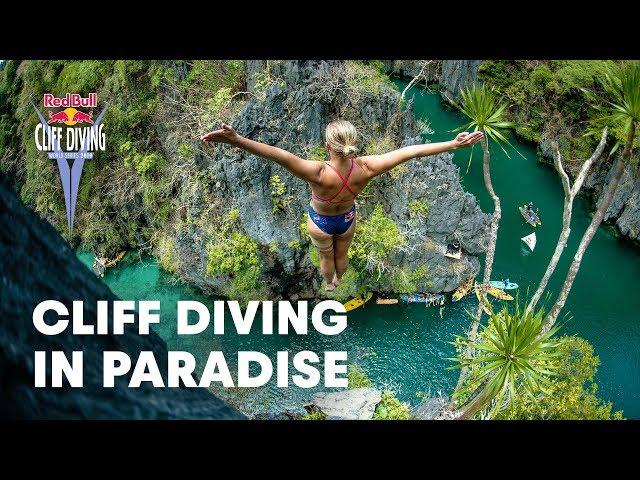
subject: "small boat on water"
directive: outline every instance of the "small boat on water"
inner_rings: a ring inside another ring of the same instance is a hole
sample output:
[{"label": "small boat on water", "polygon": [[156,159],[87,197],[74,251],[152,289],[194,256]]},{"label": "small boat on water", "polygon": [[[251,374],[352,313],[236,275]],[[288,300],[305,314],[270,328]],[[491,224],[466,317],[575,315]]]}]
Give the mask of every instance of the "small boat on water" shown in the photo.
[{"label": "small boat on water", "polygon": [[[503,300],[510,301],[514,299],[514,297],[502,290],[498,288],[488,284],[487,289],[487,293],[501,300]],[[476,289],[481,289],[481,285],[480,284],[476,284]]]},{"label": "small boat on water", "polygon": [[402,300],[407,303],[425,303],[425,306],[444,305],[445,296],[441,294],[429,293],[418,293],[409,295],[405,294],[401,296]]},{"label": "small boat on water", "polygon": [[354,298],[343,304],[345,308],[346,311],[350,311],[360,307],[363,305],[372,298],[372,292],[368,292],[364,298],[360,297],[358,297]]},{"label": "small boat on water", "polygon": [[533,210],[533,205],[531,202],[528,204],[526,204],[520,207],[518,207],[520,212],[527,223],[534,227],[542,225],[538,212]]},{"label": "small boat on water", "polygon": [[534,250],[537,242],[537,238],[535,232],[532,233],[520,239],[529,247],[529,248],[532,252]]},{"label": "small boat on water", "polygon": [[491,281],[489,282],[491,286],[495,287],[502,290],[513,290],[518,288],[520,286],[516,283],[510,282],[511,281],[507,278],[506,280],[500,281]]},{"label": "small boat on water", "polygon": [[456,289],[452,296],[452,302],[456,302],[460,300],[465,296],[470,293],[472,288],[474,284],[474,278],[470,278],[466,281]]},{"label": "small boat on water", "polygon": [[396,304],[400,301],[396,298],[377,298],[376,300],[376,304],[386,305],[395,304]]}]

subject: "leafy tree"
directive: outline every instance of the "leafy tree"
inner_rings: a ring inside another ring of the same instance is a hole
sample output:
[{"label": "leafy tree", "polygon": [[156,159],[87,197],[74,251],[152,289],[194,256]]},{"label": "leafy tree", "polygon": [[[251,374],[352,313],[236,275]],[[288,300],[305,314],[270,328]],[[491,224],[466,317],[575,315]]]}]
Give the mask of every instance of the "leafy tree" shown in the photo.
[{"label": "leafy tree", "polygon": [[545,323],[544,330],[552,327],[565,304],[582,261],[584,255],[599,226],[603,220],[608,208],[612,201],[626,164],[630,163],[634,141],[636,137],[638,124],[640,120],[640,61],[631,61],[620,64],[609,65],[608,73],[602,78],[602,86],[612,100],[606,101],[595,99],[597,109],[603,113],[602,120],[624,125],[627,135],[622,153],[614,168],[613,173],[591,222],[584,234],[571,264],[557,300],[551,309]]},{"label": "leafy tree", "polygon": [[540,310],[533,313],[526,313],[517,302],[512,312],[506,306],[500,311],[491,315],[488,325],[479,333],[474,343],[475,356],[468,356],[465,351],[466,338],[458,336],[455,343],[461,351],[458,357],[451,359],[457,363],[456,368],[469,368],[469,373],[454,393],[453,398],[460,405],[459,418],[466,419],[473,417],[483,410],[493,414],[504,408],[520,396],[524,395],[532,400],[542,393],[548,392],[551,385],[551,378],[557,375],[558,367],[556,360],[560,354],[558,350],[559,340],[552,338],[557,328],[542,333],[544,313]]},{"label": "leafy tree", "polygon": [[[494,189],[491,178],[489,140],[493,141],[502,147],[503,143],[509,143],[505,135],[505,129],[512,127],[512,124],[504,120],[504,113],[507,107],[507,103],[500,103],[492,90],[484,85],[474,85],[462,91],[462,103],[458,106],[460,110],[470,121],[457,130],[466,130],[471,128],[475,131],[482,131],[485,135],[481,141],[483,152],[483,175],[485,187],[494,204],[494,210],[491,222],[482,285],[482,294],[486,296],[487,288],[490,280],[494,258],[501,212],[501,206],[500,199]],[[473,322],[469,338],[468,355],[471,355],[472,343],[475,338],[482,314],[482,307],[480,304]],[[462,369],[458,385],[466,374],[466,369]],[[470,167],[473,150],[473,146],[469,162]]]},{"label": "leafy tree", "polygon": [[516,397],[504,411],[498,412],[494,419],[522,419],[533,420],[537,419],[578,420],[598,420],[623,419],[621,411],[613,412],[611,403],[603,401],[597,397],[598,386],[593,380],[600,362],[593,350],[593,346],[583,339],[575,336],[559,337],[559,344],[557,348],[558,358],[557,374],[546,394],[538,396],[533,400],[525,396]]}]

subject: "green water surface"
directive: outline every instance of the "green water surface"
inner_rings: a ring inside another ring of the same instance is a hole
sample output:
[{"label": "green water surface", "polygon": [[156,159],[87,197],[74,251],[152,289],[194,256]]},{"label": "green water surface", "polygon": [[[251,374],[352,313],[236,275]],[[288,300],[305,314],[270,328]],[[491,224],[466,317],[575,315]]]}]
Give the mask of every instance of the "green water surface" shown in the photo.
[{"label": "green water surface", "polygon": [[[265,336],[260,334],[215,336],[209,331],[199,335],[178,337],[175,332],[175,305],[178,300],[195,299],[211,306],[211,300],[191,287],[178,283],[151,258],[129,254],[119,265],[109,270],[103,281],[122,299],[157,299],[161,300],[162,322],[156,329],[171,349],[189,350],[203,365],[210,350],[222,350],[230,359],[239,350],[258,350],[270,355],[274,361],[277,350],[301,351],[347,350],[350,363],[359,363],[377,387],[393,389],[402,400],[418,404],[417,392],[450,394],[458,373],[447,369],[452,363],[445,359],[454,355],[453,347],[448,342],[468,329],[470,321],[467,310],[476,307],[475,297],[469,296],[455,304],[448,302],[441,317],[438,309],[415,305],[377,305],[372,301],[350,314],[348,328],[338,336],[326,337],[313,332],[305,336]],[[601,396],[610,401],[629,418],[640,418],[640,300],[635,283],[640,277],[640,252],[614,237],[607,229],[601,228],[593,240],[567,303],[566,310],[572,314],[563,327],[564,333],[580,335],[592,343],[602,362],[597,377]],[[493,278],[507,277],[519,284],[521,295],[536,286],[553,251],[561,226],[562,190],[554,170],[538,162],[534,148],[514,140],[514,145],[524,158],[511,151],[509,159],[498,147],[492,150],[492,167],[494,186],[502,201],[503,215],[499,232]],[[424,140],[438,141],[452,138],[451,130],[462,123],[461,115],[443,108],[438,95],[415,87],[407,94],[413,97],[416,117],[429,122],[434,132]],[[247,410],[302,411],[302,405],[311,399],[312,392],[324,389],[275,388],[275,380],[267,388],[257,391],[245,400]],[[456,152],[453,160],[460,166],[465,189],[476,195],[484,212],[493,211],[482,181],[480,148],[476,150],[469,174],[464,174],[469,156],[468,150]],[[557,291],[582,233],[590,221],[587,203],[580,198],[575,205],[571,239],[550,286],[551,291]],[[540,210],[543,226],[537,229],[538,243],[535,252],[529,252],[519,239],[532,231],[522,220],[516,206],[532,200]],[[90,253],[79,252],[80,258],[89,266],[93,260]]]}]

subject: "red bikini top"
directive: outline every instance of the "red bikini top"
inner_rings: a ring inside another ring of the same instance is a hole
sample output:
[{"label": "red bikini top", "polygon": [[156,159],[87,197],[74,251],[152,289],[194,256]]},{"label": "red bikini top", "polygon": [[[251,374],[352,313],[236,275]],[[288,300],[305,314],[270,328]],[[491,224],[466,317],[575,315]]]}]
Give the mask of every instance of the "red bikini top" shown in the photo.
[{"label": "red bikini top", "polygon": [[342,182],[342,185],[338,191],[334,195],[327,199],[324,199],[315,194],[312,189],[312,198],[327,203],[331,204],[333,199],[334,199],[346,188],[354,197],[358,196],[352,190],[347,183],[349,179],[354,167],[354,162],[352,158],[350,168],[347,174],[346,178],[342,176],[338,170],[329,162],[326,163],[338,176]]}]

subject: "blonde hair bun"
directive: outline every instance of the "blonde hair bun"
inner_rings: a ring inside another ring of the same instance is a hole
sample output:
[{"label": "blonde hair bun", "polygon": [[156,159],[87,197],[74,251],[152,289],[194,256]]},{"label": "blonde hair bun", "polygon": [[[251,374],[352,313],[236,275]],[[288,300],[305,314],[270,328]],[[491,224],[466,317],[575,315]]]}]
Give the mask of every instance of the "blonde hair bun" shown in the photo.
[{"label": "blonde hair bun", "polygon": [[345,156],[349,156],[353,155],[357,152],[357,148],[355,146],[349,145],[350,146],[345,146],[342,150],[342,154]]},{"label": "blonde hair bun", "polygon": [[327,144],[330,149],[344,156],[353,156],[357,151],[356,142],[357,144],[357,133],[355,127],[349,122],[345,120],[337,120],[328,124],[325,131],[325,139]]}]

